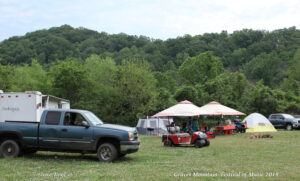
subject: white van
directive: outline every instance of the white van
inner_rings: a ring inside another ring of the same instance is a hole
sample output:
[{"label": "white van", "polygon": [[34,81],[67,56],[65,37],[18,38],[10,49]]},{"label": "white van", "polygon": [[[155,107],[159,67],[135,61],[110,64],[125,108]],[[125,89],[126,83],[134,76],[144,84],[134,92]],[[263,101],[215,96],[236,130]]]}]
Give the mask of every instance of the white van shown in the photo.
[{"label": "white van", "polygon": [[39,122],[42,114],[45,109],[70,109],[70,101],[50,95],[42,95],[42,93],[37,91],[15,92],[4,92],[0,89],[0,122],[10,121],[35,122]]}]

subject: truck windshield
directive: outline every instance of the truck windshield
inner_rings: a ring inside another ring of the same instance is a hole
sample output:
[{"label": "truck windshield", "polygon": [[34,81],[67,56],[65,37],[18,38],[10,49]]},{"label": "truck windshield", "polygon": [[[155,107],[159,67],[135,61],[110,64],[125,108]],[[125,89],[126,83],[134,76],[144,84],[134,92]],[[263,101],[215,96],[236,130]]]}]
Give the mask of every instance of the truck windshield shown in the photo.
[{"label": "truck windshield", "polygon": [[90,112],[85,112],[84,115],[88,118],[90,122],[92,122],[93,125],[99,125],[103,124],[103,123],[97,116]]}]

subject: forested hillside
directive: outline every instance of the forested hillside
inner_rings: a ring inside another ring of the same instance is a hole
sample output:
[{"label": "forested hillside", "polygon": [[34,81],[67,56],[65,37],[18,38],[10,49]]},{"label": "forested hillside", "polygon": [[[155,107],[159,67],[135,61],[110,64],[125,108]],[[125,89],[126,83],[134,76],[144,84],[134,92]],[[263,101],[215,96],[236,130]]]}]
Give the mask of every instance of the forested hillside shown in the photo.
[{"label": "forested hillside", "polygon": [[179,101],[187,99],[200,106],[214,100],[248,113],[256,111],[266,115],[276,112],[285,112],[295,114],[300,114],[300,31],[294,27],[272,31],[242,30],[229,34],[224,31],[220,33],[209,33],[193,36],[188,35],[164,41],[143,36],[132,36],[124,34],[116,34],[112,35],[102,32],[101,33],[83,28],[74,28],[67,25],[33,32],[20,37],[13,37],[0,43],[0,90],[12,91],[38,90],[45,94],[51,94],[70,99],[73,107],[91,110],[106,122],[135,125],[138,117],[152,114]]}]

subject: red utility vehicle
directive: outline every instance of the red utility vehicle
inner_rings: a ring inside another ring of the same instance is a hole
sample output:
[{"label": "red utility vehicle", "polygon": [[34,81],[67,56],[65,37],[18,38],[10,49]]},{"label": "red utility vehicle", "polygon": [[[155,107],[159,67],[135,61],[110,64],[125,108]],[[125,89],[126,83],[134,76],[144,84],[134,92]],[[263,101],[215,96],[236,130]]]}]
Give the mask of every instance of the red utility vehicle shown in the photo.
[{"label": "red utility vehicle", "polygon": [[207,135],[201,131],[193,132],[192,137],[190,134],[186,133],[180,133],[179,130],[180,130],[178,126],[174,126],[176,127],[169,127],[168,130],[169,133],[162,136],[162,141],[164,144],[164,146],[168,146],[187,145],[193,145],[197,148],[200,148],[204,146],[208,146],[210,145],[210,141],[207,139]]}]

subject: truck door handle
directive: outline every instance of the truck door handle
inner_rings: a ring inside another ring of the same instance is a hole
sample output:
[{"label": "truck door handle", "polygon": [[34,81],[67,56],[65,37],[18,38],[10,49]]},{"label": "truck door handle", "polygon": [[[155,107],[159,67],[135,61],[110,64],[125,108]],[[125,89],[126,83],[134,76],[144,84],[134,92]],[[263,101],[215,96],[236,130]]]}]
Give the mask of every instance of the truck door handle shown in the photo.
[{"label": "truck door handle", "polygon": [[62,129],[63,132],[67,132],[67,129],[65,128]]}]

